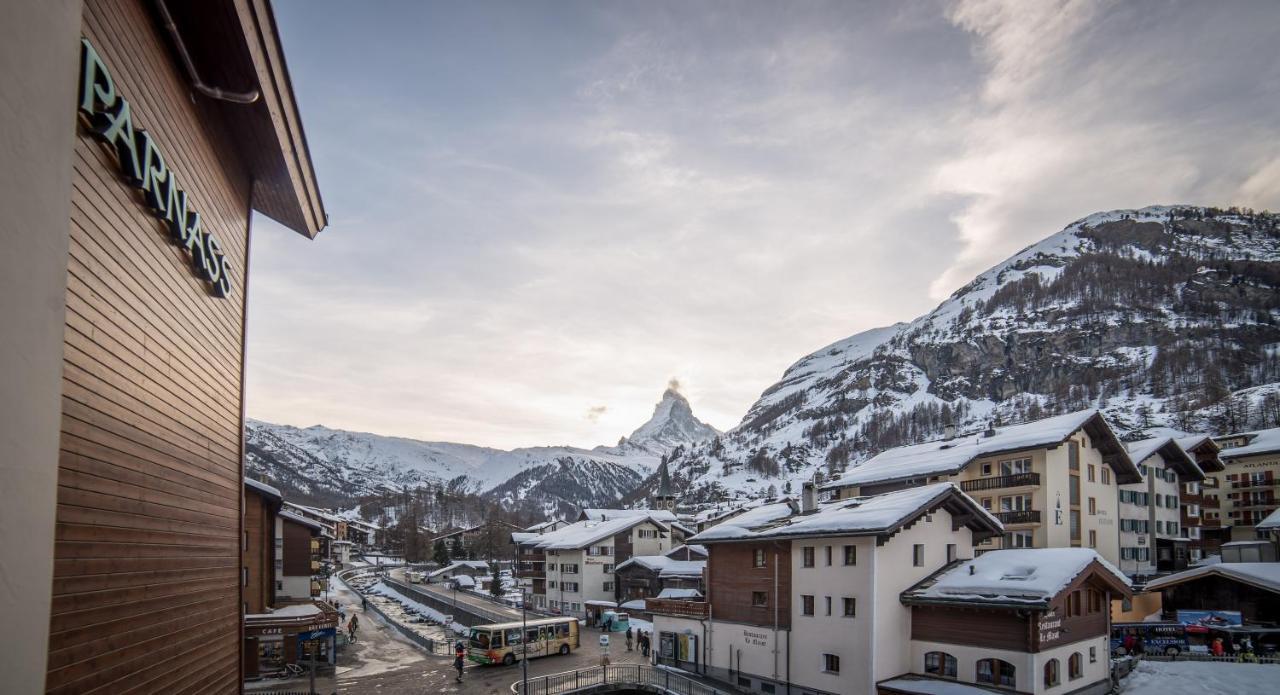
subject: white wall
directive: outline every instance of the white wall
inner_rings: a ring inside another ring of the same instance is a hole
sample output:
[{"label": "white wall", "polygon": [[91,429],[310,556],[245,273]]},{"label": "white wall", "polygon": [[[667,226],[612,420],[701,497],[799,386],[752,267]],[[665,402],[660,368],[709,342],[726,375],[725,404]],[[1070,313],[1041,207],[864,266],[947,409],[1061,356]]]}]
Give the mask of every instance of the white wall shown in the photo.
[{"label": "white wall", "polygon": [[75,132],[81,4],[78,0],[8,0],[0,4],[0,194],[0,241],[0,404],[0,531],[6,552],[0,554],[0,612],[12,637],[0,653],[0,666],[7,692],[43,692],[50,616],[60,425],[66,278],[70,227],[72,160]]},{"label": "white wall", "polygon": [[[1005,660],[1016,668],[1016,690],[1037,695],[1057,695],[1074,691],[1086,685],[1109,679],[1109,661],[1108,640],[1107,636],[1100,636],[1034,654],[981,647],[912,640],[909,649],[912,673],[924,674],[924,656],[927,652],[940,651],[951,655],[957,659],[957,681],[976,684],[976,664],[979,659],[994,658]],[[1044,688],[1043,667],[1052,658],[1059,659],[1060,679],[1058,687]],[[1072,652],[1081,652],[1083,659],[1083,677],[1075,680],[1069,679],[1068,660]],[[1097,661],[1089,663],[1089,646],[1096,648]]]},{"label": "white wall", "polygon": [[[712,650],[708,657],[708,664],[715,668],[732,670],[781,681],[785,678],[787,661],[788,635],[786,629],[775,632],[772,628],[713,620],[708,622],[708,639]],[[794,661],[791,666],[793,682],[798,683],[799,674],[804,670]],[[799,652],[799,648],[793,645],[793,653]],[[793,632],[792,641],[797,636]]]}]

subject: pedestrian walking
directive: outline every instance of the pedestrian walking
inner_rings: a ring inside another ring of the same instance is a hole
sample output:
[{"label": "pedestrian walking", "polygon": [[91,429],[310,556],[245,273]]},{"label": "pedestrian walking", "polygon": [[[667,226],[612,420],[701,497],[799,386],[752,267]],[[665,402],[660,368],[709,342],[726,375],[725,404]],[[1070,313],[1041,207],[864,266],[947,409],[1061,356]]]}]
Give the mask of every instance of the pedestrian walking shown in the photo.
[{"label": "pedestrian walking", "polygon": [[356,633],[358,629],[358,618],[354,613],[350,618],[350,619],[347,625],[349,636],[349,642],[356,642]]},{"label": "pedestrian walking", "polygon": [[463,681],[463,677],[465,649],[462,642],[458,642],[455,649],[455,654],[454,667],[457,671],[457,675],[456,679],[459,683]]},{"label": "pedestrian walking", "polygon": [[367,597],[361,596],[362,602],[362,610],[366,610],[367,612],[368,606]]},{"label": "pedestrian walking", "polygon": [[633,643],[633,636],[632,629],[629,625],[625,633],[626,643],[626,647],[627,651],[632,651]]},{"label": "pedestrian walking", "polygon": [[642,632],[640,638],[642,641],[642,652],[644,657],[648,658],[649,656],[651,643],[649,633],[647,632]]}]

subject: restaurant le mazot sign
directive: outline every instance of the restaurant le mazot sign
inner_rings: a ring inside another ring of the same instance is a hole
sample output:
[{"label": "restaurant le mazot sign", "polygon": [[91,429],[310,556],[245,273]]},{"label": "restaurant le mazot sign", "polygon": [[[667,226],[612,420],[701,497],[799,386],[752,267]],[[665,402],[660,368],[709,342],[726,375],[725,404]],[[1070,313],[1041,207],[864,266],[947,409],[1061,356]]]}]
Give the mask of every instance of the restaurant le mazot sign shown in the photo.
[{"label": "restaurant le mazot sign", "polygon": [[196,273],[209,284],[213,295],[226,298],[231,292],[230,266],[216,237],[202,228],[200,213],[191,207],[187,193],[180,187],[176,173],[168,167],[160,149],[147,131],[134,126],[129,102],[118,93],[107,68],[89,41],[82,37],[81,66],[78,112],[96,137],[114,148],[124,178],[143,193],[147,207],[167,226],[171,242],[185,250]]}]

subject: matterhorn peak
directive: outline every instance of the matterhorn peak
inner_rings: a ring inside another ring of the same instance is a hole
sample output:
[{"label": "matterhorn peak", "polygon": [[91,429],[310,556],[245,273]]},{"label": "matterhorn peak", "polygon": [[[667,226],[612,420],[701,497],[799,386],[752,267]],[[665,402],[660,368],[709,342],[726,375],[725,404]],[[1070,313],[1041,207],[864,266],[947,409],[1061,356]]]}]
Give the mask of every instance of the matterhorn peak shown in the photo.
[{"label": "matterhorn peak", "polygon": [[720,434],[717,429],[697,419],[688,400],[681,392],[679,382],[672,378],[654,409],[653,416],[626,438],[626,446],[645,450],[655,454],[665,454],[678,447],[712,439]]}]

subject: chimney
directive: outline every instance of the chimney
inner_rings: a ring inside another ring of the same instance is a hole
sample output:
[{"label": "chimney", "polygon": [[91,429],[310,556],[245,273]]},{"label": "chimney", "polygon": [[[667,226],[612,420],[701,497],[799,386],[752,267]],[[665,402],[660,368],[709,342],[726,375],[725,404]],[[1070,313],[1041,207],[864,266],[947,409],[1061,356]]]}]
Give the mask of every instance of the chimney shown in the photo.
[{"label": "chimney", "polygon": [[802,483],[801,506],[801,514],[809,514],[816,511],[816,489],[814,481],[806,481]]},{"label": "chimney", "polygon": [[953,423],[949,422],[944,426],[944,440],[949,441],[954,439],[956,434],[956,427]]}]

